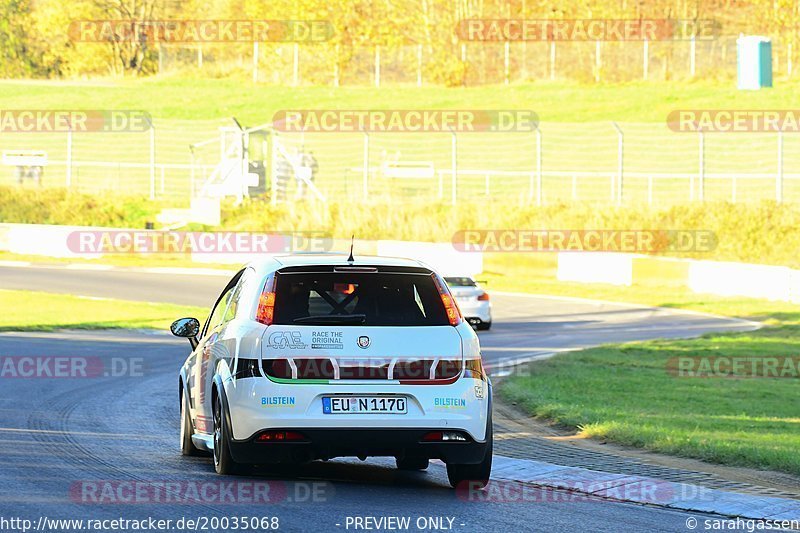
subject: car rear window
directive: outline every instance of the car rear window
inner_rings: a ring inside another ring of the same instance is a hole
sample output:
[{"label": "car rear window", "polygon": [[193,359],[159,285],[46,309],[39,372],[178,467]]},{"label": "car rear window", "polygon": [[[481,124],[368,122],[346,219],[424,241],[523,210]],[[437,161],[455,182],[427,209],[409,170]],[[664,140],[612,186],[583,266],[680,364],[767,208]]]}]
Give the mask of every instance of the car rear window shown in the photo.
[{"label": "car rear window", "polygon": [[448,285],[452,287],[475,287],[476,285],[475,281],[468,277],[446,277],[445,280]]},{"label": "car rear window", "polygon": [[293,325],[333,324],[340,317],[357,317],[364,326],[430,326],[449,325],[444,305],[432,278],[429,274],[404,273],[332,273],[316,272],[312,273],[279,273],[276,290],[274,324]]}]

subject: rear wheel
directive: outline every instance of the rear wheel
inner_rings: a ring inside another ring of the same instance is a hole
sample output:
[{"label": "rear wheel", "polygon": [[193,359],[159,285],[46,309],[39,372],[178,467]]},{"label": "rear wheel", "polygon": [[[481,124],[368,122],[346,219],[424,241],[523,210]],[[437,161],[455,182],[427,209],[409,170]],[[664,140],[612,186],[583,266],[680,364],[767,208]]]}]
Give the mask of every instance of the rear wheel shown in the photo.
[{"label": "rear wheel", "polygon": [[217,394],[214,401],[213,411],[214,447],[213,455],[215,471],[219,474],[226,475],[232,475],[241,472],[241,466],[233,460],[230,451],[227,414],[223,408],[219,393]]},{"label": "rear wheel", "polygon": [[188,402],[184,394],[182,393],[180,416],[181,416],[180,433],[180,446],[182,455],[189,456],[193,456],[202,455],[202,452],[193,443],[191,439],[193,432],[189,411]]},{"label": "rear wheel", "polygon": [[448,480],[453,488],[458,488],[465,483],[469,483],[470,489],[482,489],[488,484],[490,477],[492,463],[493,447],[493,438],[491,418],[490,418],[487,430],[487,435],[488,445],[483,460],[477,464],[447,464],[447,468]]},{"label": "rear wheel", "polygon": [[476,330],[482,331],[489,330],[491,327],[492,323],[493,322],[489,321],[487,322],[483,322],[479,323],[476,327]]},{"label": "rear wheel", "polygon": [[396,465],[399,470],[413,471],[416,470],[424,470],[428,468],[429,464],[429,460],[427,458],[405,457],[403,458],[396,458]]}]

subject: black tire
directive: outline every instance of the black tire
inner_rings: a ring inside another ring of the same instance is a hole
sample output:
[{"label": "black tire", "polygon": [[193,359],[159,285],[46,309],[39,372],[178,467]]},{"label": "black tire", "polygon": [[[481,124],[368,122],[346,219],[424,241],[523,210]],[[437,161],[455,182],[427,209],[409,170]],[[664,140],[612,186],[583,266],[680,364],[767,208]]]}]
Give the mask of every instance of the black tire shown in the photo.
[{"label": "black tire", "polygon": [[448,479],[452,487],[456,489],[468,482],[471,489],[483,489],[489,482],[492,464],[493,448],[493,434],[491,418],[487,429],[487,435],[488,445],[483,459],[480,463],[474,464],[447,464],[447,469]]},{"label": "black tire", "polygon": [[481,331],[483,331],[490,330],[492,323],[491,321],[487,322],[482,322],[476,326],[476,330]]},{"label": "black tire", "polygon": [[185,456],[196,456],[203,455],[203,452],[194,445],[191,438],[193,431],[189,413],[188,402],[185,395],[182,393],[180,414],[181,418],[180,433],[180,444],[181,454]]},{"label": "black tire", "polygon": [[397,469],[407,471],[415,471],[426,470],[429,465],[429,459],[425,458],[409,457],[404,457],[403,459],[396,458],[396,463]]},{"label": "black tire", "polygon": [[215,470],[217,474],[226,475],[234,475],[241,472],[241,465],[235,462],[232,457],[230,450],[228,430],[229,424],[227,413],[223,407],[221,399],[218,393],[215,398],[213,407],[214,445],[213,457]]}]

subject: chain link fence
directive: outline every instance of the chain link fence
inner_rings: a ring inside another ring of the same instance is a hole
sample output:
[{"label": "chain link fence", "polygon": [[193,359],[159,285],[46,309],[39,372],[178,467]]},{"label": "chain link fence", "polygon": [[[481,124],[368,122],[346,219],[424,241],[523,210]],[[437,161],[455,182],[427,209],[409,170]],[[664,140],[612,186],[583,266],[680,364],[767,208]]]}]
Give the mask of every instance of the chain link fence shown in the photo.
[{"label": "chain link fence", "polygon": [[[701,79],[734,78],[736,74],[736,37],[724,36],[712,40],[640,41],[541,41],[500,43],[472,42],[454,45],[450,52],[452,66],[443,73],[441,52],[434,58],[434,50],[424,45],[386,46],[366,46],[344,49],[322,44],[272,43],[207,44],[197,47],[162,45],[159,50],[159,72],[166,73],[193,70],[210,75],[226,75],[234,71],[249,73],[254,81],[264,83],[298,85],[367,85],[398,84],[435,85],[446,84],[471,86],[489,84],[549,80],[564,80],[588,82],[662,81],[672,79]],[[788,39],[773,39],[773,71],[778,75],[792,76],[796,52]]]},{"label": "chain link fence", "polygon": [[[661,123],[541,123],[537,131],[522,132],[418,133],[267,133],[264,144],[280,143],[283,153],[311,153],[319,166],[312,180],[327,202],[385,200],[398,202],[428,200],[455,203],[466,200],[493,200],[526,205],[559,202],[585,202],[659,205],[701,201],[747,202],[768,199],[786,202],[800,202],[800,134],[754,133],[676,133]],[[225,156],[220,126],[230,134],[231,121],[155,120],[153,130],[136,133],[0,133],[0,151],[36,150],[46,152],[47,162],[39,185],[23,177],[21,187],[62,187],[89,193],[118,192],[184,202],[197,193]],[[270,194],[274,159],[280,150],[260,149],[267,174],[266,199]],[[13,185],[20,181],[16,167],[0,165],[0,184]],[[289,183],[286,201],[310,197],[298,183]]]}]

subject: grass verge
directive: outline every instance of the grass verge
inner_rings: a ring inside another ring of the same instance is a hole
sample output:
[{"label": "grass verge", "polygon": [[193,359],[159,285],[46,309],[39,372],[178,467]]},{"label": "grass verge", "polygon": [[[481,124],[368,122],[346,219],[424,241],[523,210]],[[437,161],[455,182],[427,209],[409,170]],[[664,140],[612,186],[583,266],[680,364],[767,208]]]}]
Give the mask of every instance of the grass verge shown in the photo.
[{"label": "grass verge", "polygon": [[57,294],[36,291],[0,290],[0,308],[8,310],[0,316],[0,331],[23,331],[27,330],[40,331],[51,331],[57,329],[71,329],[140,328],[165,329],[177,318],[185,316],[205,317],[206,310],[198,307],[117,300]]},{"label": "grass verge", "polygon": [[[697,339],[653,341],[600,347],[563,355],[529,365],[502,383],[499,392],[504,399],[515,402],[533,415],[576,430],[584,436],[669,454],[695,458],[715,463],[775,470],[800,475],[800,416],[797,409],[798,368],[781,378],[726,377],[700,378],[678,377],[668,371],[669,358],[685,356],[755,358],[797,356],[800,352],[800,308],[786,304],[755,301],[720,301],[706,305],[705,310],[765,320],[772,325],[751,333],[709,334]],[[651,294],[649,298],[656,303],[687,307]]]}]

